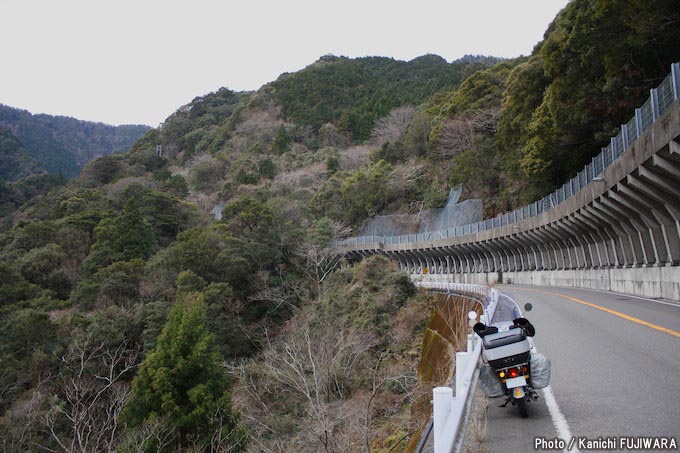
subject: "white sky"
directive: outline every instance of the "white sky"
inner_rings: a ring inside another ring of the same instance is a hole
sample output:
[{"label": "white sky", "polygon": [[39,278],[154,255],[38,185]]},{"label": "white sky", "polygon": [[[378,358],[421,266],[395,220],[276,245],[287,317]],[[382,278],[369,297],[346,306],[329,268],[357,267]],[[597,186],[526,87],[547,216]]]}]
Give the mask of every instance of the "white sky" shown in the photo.
[{"label": "white sky", "polygon": [[325,54],[343,55],[348,57],[385,56],[405,61],[429,53],[440,55],[449,62],[469,53],[509,57],[529,54],[559,10],[567,4],[568,0],[402,0],[184,0],[0,0],[0,103],[38,113],[72,116],[78,119],[116,124],[144,124],[156,126],[179,107],[196,97],[226,87],[236,91],[256,89],[285,72],[294,72],[312,63]]}]

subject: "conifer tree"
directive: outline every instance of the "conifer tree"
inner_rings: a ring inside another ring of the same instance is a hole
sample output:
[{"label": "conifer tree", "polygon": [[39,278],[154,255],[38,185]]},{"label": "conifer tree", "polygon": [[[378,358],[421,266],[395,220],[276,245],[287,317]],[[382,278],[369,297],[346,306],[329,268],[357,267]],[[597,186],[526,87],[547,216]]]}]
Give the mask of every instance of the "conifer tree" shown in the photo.
[{"label": "conifer tree", "polygon": [[206,326],[206,308],[202,297],[192,293],[178,300],[170,312],[168,320],[158,339],[156,349],[145,358],[133,383],[132,394],[126,408],[126,416],[130,426],[134,427],[159,418],[167,420],[178,432],[179,448],[185,447],[191,442],[204,443],[215,437],[216,433],[238,450],[245,438],[244,433],[236,429],[237,417],[231,410],[230,382],[220,364],[220,357],[212,348],[212,337]]}]

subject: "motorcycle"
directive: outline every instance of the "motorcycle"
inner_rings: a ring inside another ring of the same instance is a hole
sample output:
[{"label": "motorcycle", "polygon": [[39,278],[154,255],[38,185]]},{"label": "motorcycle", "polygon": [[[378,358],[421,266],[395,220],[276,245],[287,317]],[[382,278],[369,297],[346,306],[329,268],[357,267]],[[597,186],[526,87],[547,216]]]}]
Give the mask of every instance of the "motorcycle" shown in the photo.
[{"label": "motorcycle", "polygon": [[[550,362],[543,356],[531,350],[533,346],[529,338],[535,336],[535,328],[526,318],[518,317],[512,320],[512,324],[506,323],[488,326],[480,322],[476,323],[473,327],[473,331],[482,339],[482,356],[489,365],[480,369],[480,383],[482,388],[489,397],[497,397],[506,396],[506,402],[499,407],[505,407],[509,404],[518,407],[520,415],[524,418],[528,417],[527,403],[540,399],[536,389],[546,387],[549,380],[550,368]],[[525,311],[531,311],[531,304],[525,304]]]}]

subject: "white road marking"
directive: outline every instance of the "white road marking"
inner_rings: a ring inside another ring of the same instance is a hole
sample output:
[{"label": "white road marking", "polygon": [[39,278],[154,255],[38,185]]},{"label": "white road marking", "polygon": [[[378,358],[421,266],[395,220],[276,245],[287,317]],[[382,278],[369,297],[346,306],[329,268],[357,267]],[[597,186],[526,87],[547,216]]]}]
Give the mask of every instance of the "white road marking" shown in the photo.
[{"label": "white road marking", "polygon": [[[550,414],[557,433],[557,437],[565,442],[566,447],[563,451],[566,453],[581,453],[575,445],[575,440],[571,432],[567,421],[561,411],[553,393],[550,384],[543,391],[545,402]],[[515,304],[518,307],[517,303],[510,297],[502,293],[500,293]],[[532,340],[531,343],[532,352],[538,352]]]},{"label": "white road marking", "polygon": [[[550,386],[543,389],[543,392],[546,404],[557,432],[558,438],[564,440],[567,446],[574,445],[572,441],[573,437],[566,419],[561,411]],[[564,449],[564,452],[579,453],[578,448],[574,446],[571,450]]]}]

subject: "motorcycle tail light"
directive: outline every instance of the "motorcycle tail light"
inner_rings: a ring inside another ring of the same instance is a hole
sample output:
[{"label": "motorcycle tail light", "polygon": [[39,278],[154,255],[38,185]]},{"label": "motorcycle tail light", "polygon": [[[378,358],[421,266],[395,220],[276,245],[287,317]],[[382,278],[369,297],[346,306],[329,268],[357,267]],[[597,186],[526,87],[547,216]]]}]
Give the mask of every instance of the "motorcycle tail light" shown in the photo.
[{"label": "motorcycle tail light", "polygon": [[518,377],[519,373],[517,368],[511,368],[508,372],[508,376],[511,378],[515,378]]}]

